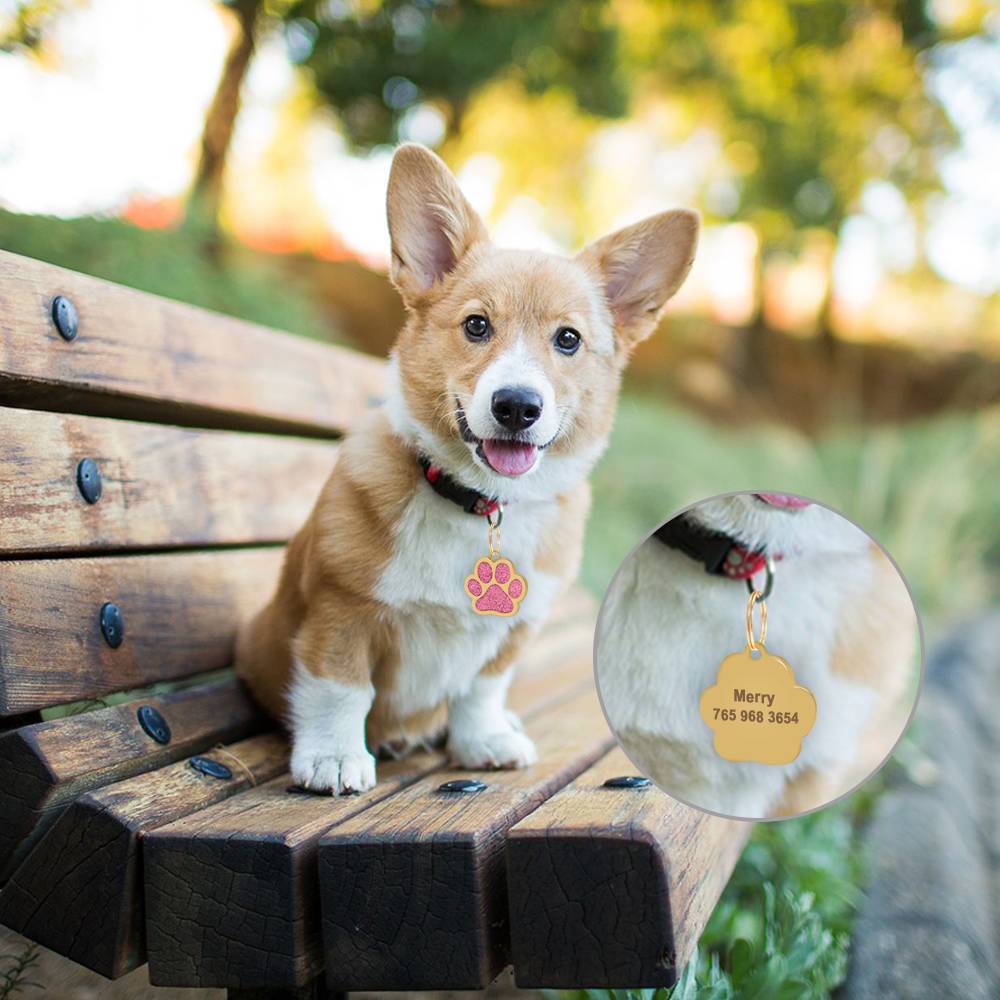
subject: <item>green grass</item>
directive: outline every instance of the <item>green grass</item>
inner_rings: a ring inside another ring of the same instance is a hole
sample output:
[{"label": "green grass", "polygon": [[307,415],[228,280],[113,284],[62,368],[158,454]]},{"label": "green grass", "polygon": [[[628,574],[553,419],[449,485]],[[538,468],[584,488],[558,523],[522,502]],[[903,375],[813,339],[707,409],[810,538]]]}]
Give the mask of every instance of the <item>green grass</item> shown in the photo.
[{"label": "green grass", "polygon": [[38,945],[30,944],[17,955],[0,955],[0,1000],[10,1000],[30,989],[46,989],[43,985],[28,978],[39,961],[40,951]]}]

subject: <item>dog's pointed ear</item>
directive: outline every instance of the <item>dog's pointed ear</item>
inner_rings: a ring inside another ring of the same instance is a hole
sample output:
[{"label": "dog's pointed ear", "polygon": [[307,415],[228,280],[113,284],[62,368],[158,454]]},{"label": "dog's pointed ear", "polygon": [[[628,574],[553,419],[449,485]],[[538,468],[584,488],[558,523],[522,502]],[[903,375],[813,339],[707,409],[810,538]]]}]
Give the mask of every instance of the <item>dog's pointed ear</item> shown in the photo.
[{"label": "dog's pointed ear", "polygon": [[387,197],[387,212],[391,243],[390,278],[408,305],[416,303],[443,277],[453,269],[473,244],[488,238],[484,224],[462,193],[454,177],[441,159],[425,147],[415,144],[403,144],[395,151],[390,173]]},{"label": "dog's pointed ear", "polygon": [[692,265],[696,249],[700,222],[698,214],[688,210],[672,210],[653,216],[608,235],[590,244],[577,257],[601,282],[619,334],[628,347],[653,333],[661,309],[682,284]]}]

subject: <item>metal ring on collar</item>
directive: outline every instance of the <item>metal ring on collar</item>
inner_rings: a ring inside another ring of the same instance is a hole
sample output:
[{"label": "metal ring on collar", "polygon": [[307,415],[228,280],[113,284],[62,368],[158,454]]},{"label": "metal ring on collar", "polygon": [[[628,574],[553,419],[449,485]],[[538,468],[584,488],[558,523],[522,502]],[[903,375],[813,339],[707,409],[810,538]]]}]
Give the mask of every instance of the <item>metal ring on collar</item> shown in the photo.
[{"label": "metal ring on collar", "polygon": [[[766,557],[765,566],[766,575],[764,588],[759,591],[761,600],[766,600],[771,594],[773,587],[775,571],[775,562],[770,556]],[[752,577],[745,580],[748,592],[752,593],[756,590]]]}]

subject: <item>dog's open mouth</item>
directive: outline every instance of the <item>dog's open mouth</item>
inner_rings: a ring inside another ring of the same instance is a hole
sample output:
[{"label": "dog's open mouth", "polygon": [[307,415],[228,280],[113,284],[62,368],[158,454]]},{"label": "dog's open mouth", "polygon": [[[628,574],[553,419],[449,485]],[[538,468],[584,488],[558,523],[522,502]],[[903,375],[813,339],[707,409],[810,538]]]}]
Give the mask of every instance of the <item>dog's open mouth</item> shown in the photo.
[{"label": "dog's open mouth", "polygon": [[795,510],[804,508],[810,506],[810,501],[794,495],[781,493],[775,493],[768,492],[755,494],[756,497],[763,502],[777,508],[788,510]]},{"label": "dog's open mouth", "polygon": [[458,403],[456,412],[459,429],[463,440],[475,446],[476,453],[489,468],[501,475],[513,477],[523,475],[528,472],[535,466],[540,452],[552,442],[540,446],[514,437],[506,438],[478,438],[470,429],[462,406]]},{"label": "dog's open mouth", "polygon": [[477,451],[490,467],[500,474],[508,476],[519,476],[531,470],[536,463],[539,449],[536,445],[509,439],[484,439],[479,442]]}]

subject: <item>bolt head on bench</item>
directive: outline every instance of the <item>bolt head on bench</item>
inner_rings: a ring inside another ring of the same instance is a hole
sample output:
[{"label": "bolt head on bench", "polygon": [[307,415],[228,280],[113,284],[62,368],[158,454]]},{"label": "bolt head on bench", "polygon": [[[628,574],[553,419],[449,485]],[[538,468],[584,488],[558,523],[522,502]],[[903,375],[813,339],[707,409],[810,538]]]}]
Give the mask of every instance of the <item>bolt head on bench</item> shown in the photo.
[{"label": "bolt head on bench", "polygon": [[79,491],[88,504],[96,504],[101,498],[103,485],[99,468],[96,462],[90,458],[84,458],[79,463],[77,469],[77,483]]},{"label": "bolt head on bench", "polygon": [[52,320],[61,337],[68,342],[75,340],[78,334],[79,324],[76,308],[73,303],[67,296],[58,295],[53,298],[51,313]]},{"label": "bolt head on bench", "polygon": [[100,615],[100,625],[102,634],[109,647],[115,649],[120,647],[125,638],[124,618],[118,605],[112,602],[107,602],[101,606]]}]

